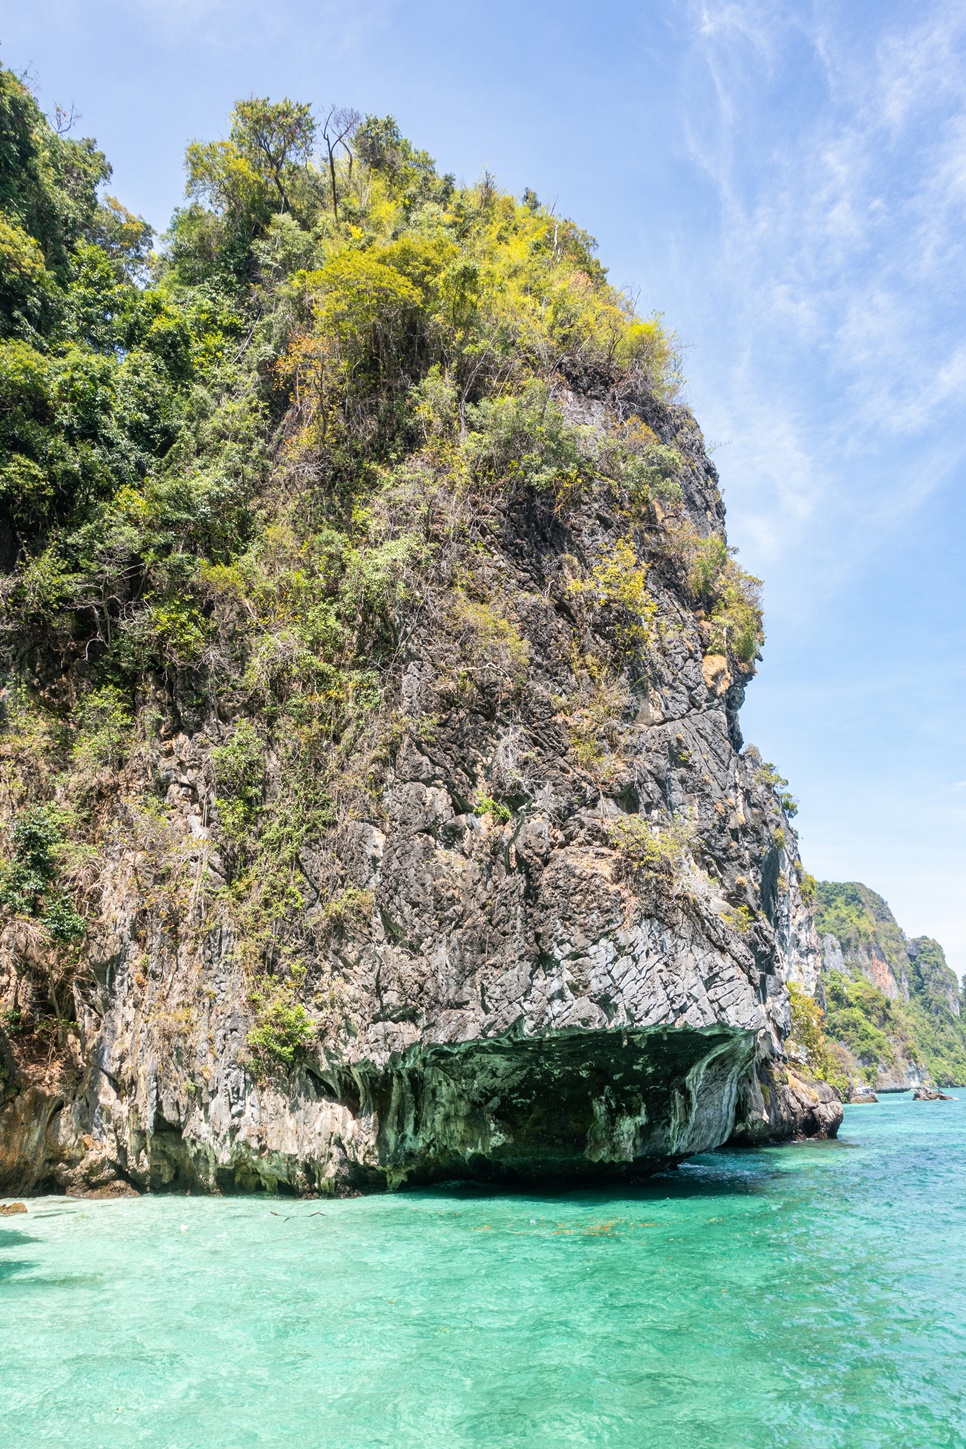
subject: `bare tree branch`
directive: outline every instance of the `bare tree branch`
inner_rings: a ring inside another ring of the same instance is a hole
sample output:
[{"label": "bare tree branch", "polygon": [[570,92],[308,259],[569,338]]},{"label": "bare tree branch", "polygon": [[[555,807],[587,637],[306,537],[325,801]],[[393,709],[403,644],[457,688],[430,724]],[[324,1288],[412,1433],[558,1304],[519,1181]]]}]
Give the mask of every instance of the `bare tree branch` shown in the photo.
[{"label": "bare tree branch", "polygon": [[82,118],[81,114],[76,108],[72,102],[68,110],[56,103],[53,122],[56,133],[60,136],[66,136]]},{"label": "bare tree branch", "polygon": [[349,140],[361,122],[360,113],[351,108],[332,105],[322,127],[322,134],[327,152],[330,173],[334,216],[338,220],[338,198],[335,159],[337,151],[340,145],[348,158],[350,178],[352,165],[353,155]]}]

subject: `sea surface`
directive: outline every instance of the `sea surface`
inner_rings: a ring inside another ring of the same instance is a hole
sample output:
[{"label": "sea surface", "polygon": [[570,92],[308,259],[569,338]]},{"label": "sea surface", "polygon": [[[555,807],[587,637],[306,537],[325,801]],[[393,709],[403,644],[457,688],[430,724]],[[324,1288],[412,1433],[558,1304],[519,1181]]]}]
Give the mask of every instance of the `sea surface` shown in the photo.
[{"label": "sea surface", "polygon": [[624,1449],[886,1449],[966,1446],[966,1090],[956,1102],[915,1104],[906,1094],[848,1108],[839,1142],[706,1155],[634,1192],[512,1196],[459,1188],[336,1201],[159,1197],[106,1201],[30,1199],[28,1214],[0,1220],[0,1445],[102,1449],[141,1444],[156,1449],[321,1449],[614,1446]]}]

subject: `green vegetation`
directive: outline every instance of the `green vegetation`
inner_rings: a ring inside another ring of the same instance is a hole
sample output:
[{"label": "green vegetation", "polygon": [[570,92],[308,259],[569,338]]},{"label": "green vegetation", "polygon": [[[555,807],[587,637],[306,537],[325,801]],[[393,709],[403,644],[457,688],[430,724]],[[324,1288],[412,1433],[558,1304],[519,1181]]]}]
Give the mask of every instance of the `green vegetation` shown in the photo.
[{"label": "green vegetation", "polygon": [[909,964],[905,938],[883,898],[859,883],[836,883],[823,881],[818,884],[816,894],[816,925],[821,934],[831,933],[837,937],[847,960],[851,956],[868,955],[873,951],[891,967],[898,981],[905,978]]},{"label": "green vegetation", "polygon": [[331,929],[340,932],[346,932],[351,929],[364,930],[371,918],[374,907],[374,895],[371,890],[349,885],[323,907],[322,918]]},{"label": "green vegetation", "polygon": [[868,1080],[874,1082],[877,1068],[894,1069],[901,1057],[925,1068],[933,1079],[944,1085],[966,1085],[966,1035],[961,1020],[948,1009],[930,1009],[914,996],[908,1001],[891,1001],[872,983],[861,977],[848,978],[835,971],[827,973],[825,982],[828,999],[827,1030],[833,1038],[844,1043],[863,1066]]},{"label": "green vegetation", "polygon": [[612,543],[586,579],[570,581],[570,593],[590,593],[598,604],[616,611],[616,633],[625,649],[647,646],[650,636],[650,625],[657,611],[657,603],[647,587],[647,566],[639,563],[632,539],[626,536]]},{"label": "green vegetation", "polygon": [[809,1070],[813,1076],[832,1085],[844,1096],[848,1086],[847,1076],[837,1061],[826,1033],[828,1023],[820,1005],[797,982],[791,981],[788,986],[790,999],[791,1019],[790,1048],[799,1050],[805,1058]]},{"label": "green vegetation", "polygon": [[0,906],[10,913],[40,920],[53,941],[63,944],[77,943],[86,933],[85,924],[66,894],[57,889],[58,867],[56,851],[65,839],[54,810],[36,807],[19,818],[12,831],[12,854],[0,877]]},{"label": "green vegetation", "polygon": [[254,1054],[257,1070],[264,1072],[275,1066],[291,1067],[302,1057],[315,1035],[315,1024],[305,1008],[296,998],[291,984],[287,983],[283,986],[275,985],[265,990],[252,992],[249,1003],[255,1009],[255,1020],[247,1035],[247,1041]]},{"label": "green vegetation", "polygon": [[741,935],[748,935],[755,925],[755,916],[751,909],[745,904],[741,904],[735,907],[729,908],[722,912],[722,918],[735,930]]},{"label": "green vegetation", "polygon": [[966,1086],[966,1030],[961,1019],[946,1013],[929,1011],[913,998],[904,1012],[910,1024],[911,1034],[918,1057],[926,1066],[931,1076],[938,1084],[952,1086]]},{"label": "green vegetation", "polygon": [[[828,1004],[827,1029],[829,1036],[845,1045],[859,1062],[868,1081],[875,1082],[877,1070],[895,1071],[904,1060],[922,1066],[936,1082],[948,1085],[966,1084],[966,1025],[959,1013],[959,983],[947,964],[939,944],[926,938],[907,941],[883,898],[859,883],[819,882],[816,888],[817,926],[821,934],[835,934],[842,948],[846,971],[826,971],[824,981]],[[888,966],[899,984],[900,996],[893,1000],[868,977],[876,961]]]},{"label": "green vegetation", "polygon": [[577,662],[576,672],[580,686],[578,692],[570,698],[557,701],[566,721],[570,755],[577,767],[589,773],[606,774],[611,756],[619,758],[624,732],[624,725],[631,699],[625,680],[605,676],[595,658],[585,656]]},{"label": "green vegetation", "polygon": [[488,815],[498,824],[508,822],[512,817],[512,812],[505,804],[482,792],[478,792],[474,802],[474,813],[480,816]]},{"label": "green vegetation", "polygon": [[265,785],[264,744],[250,722],[243,719],[237,723],[228,742],[213,749],[210,754],[218,792],[215,802],[222,834],[230,842],[242,844],[254,830],[263,802]]},{"label": "green vegetation", "polygon": [[740,569],[723,538],[716,534],[702,536],[689,522],[680,522],[668,530],[669,545],[682,562],[689,591],[706,618],[705,632],[708,653],[730,656],[740,669],[751,670],[764,642],[761,595],[762,581]]},{"label": "green vegetation", "polygon": [[960,984],[955,974],[947,964],[943,950],[939,943],[929,938],[920,937],[907,942],[907,949],[910,965],[909,979],[911,996],[923,1009],[934,1015],[955,1015],[961,1006],[961,991]]},{"label": "green vegetation", "polygon": [[608,834],[614,847],[636,865],[655,872],[674,875],[682,869],[688,857],[695,848],[697,832],[695,823],[690,816],[681,814],[664,823],[653,823],[641,815],[624,815],[607,823]]},{"label": "green vegetation", "polygon": [[788,788],[789,783],[787,779],[780,775],[774,766],[767,762],[763,762],[756,773],[756,779],[761,783],[771,787],[774,791],[785,813],[790,819],[794,818],[798,810],[798,801]]},{"label": "green vegetation", "polygon": [[863,1067],[870,1082],[875,1082],[877,1066],[885,1070],[895,1069],[900,1053],[915,1063],[919,1058],[899,1004],[890,1001],[880,989],[862,976],[851,979],[836,971],[826,972],[824,983],[827,999],[826,1027],[830,1037],[845,1044]]}]

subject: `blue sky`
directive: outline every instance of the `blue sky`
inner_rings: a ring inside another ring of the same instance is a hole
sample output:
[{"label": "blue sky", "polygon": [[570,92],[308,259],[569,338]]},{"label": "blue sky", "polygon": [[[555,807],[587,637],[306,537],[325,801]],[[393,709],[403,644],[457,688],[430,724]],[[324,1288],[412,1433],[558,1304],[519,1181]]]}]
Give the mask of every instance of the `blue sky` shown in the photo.
[{"label": "blue sky", "polygon": [[223,133],[232,100],[253,93],[395,113],[406,133],[458,176],[473,180],[485,166],[513,191],[528,185],[597,236],[613,281],[635,293],[643,311],[659,309],[685,344],[686,394],[714,450],[742,563],[765,580],[768,644],[743,714],[744,732],[789,778],[802,803],[798,821],[805,865],[820,877],[863,880],[888,898],[907,933],[936,935],[959,971],[966,971],[966,670],[963,549],[966,526],[966,5],[885,0],[596,0],[492,0],[486,5],[440,0],[52,0],[9,10],[0,30],[4,63],[34,70],[43,106],[74,104],[115,165],[114,191],[161,229],[181,194],[184,144]]}]

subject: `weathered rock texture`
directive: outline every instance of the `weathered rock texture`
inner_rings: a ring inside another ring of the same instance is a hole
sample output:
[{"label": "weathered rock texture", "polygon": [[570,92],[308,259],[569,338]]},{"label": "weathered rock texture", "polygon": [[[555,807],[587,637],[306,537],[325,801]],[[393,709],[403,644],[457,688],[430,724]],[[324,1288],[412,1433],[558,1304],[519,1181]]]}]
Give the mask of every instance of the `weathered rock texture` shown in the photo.
[{"label": "weathered rock texture", "polygon": [[[810,950],[797,973],[808,991],[829,1008],[829,1031],[842,1067],[854,1086],[869,1076],[876,1091],[904,1091],[935,1080],[956,1084],[966,1076],[966,1039],[961,1018],[960,986],[938,943],[926,937],[907,939],[882,896],[860,883],[821,882],[819,886],[815,925],[822,941],[818,973],[813,969],[817,954]],[[876,989],[871,993],[860,986],[865,981]],[[856,1018],[869,1023],[864,1031]]]},{"label": "weathered rock texture", "polygon": [[[723,533],[723,505],[699,433],[686,409],[584,389],[560,394],[568,417],[590,428],[607,412],[641,416],[681,457],[682,501],[634,535],[657,612],[637,664],[615,644],[626,616],[574,589],[629,531],[621,499],[602,493],[564,509],[534,490],[495,494],[475,512],[457,552],[441,546],[399,648],[379,768],[365,762],[368,804],[345,814],[299,862],[305,973],[254,984],[238,921],[223,901],[234,867],[221,837],[211,750],[233,736],[216,700],[188,701],[169,685],[154,697],[160,718],[100,795],[104,826],[87,885],[88,935],[65,981],[55,1037],[7,1037],[0,1120],[0,1191],[99,1190],[121,1180],[142,1189],[348,1191],[459,1177],[556,1183],[642,1174],[731,1140],[754,1142],[836,1131],[842,1108],[831,1089],[806,1083],[785,1065],[789,970],[807,974],[816,947],[793,835],[758,754],[742,746],[737,714],[752,667],[708,648],[709,628],[691,594],[674,527],[698,537]],[[259,996],[276,988],[309,1012],[316,1034],[291,1068],[260,1056],[249,1040]],[[55,969],[31,922],[12,920],[3,936],[0,995],[8,1011],[25,1011]],[[266,795],[275,787],[268,747]]]},{"label": "weathered rock texture", "polygon": [[909,957],[906,940],[888,905],[880,895],[859,883],[823,883],[819,887],[820,918],[823,928],[822,942],[826,969],[838,969],[861,973],[891,1000],[909,999]]}]

